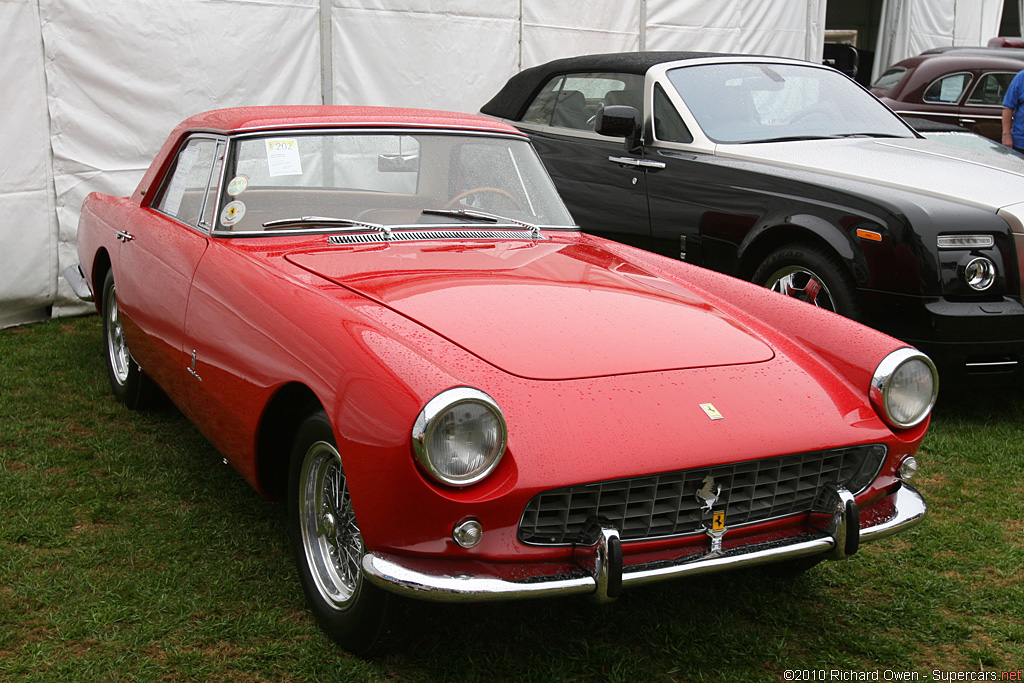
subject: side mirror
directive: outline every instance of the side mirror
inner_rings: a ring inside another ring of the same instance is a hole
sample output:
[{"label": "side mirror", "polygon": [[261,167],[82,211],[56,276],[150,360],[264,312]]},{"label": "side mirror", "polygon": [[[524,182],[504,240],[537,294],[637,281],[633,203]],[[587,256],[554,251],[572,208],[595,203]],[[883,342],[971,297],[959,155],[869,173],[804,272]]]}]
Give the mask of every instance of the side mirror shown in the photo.
[{"label": "side mirror", "polygon": [[642,125],[640,113],[635,107],[624,105],[608,105],[598,111],[595,122],[595,131],[600,134],[611,137],[625,137],[625,146],[627,151],[634,152],[642,145]]}]

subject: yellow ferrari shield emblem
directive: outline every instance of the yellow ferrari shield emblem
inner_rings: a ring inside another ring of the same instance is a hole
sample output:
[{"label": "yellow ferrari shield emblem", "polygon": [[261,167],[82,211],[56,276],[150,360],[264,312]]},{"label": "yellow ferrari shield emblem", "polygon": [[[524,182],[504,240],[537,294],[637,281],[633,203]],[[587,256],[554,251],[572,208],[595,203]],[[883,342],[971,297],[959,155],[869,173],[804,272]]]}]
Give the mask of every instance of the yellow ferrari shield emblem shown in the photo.
[{"label": "yellow ferrari shield emblem", "polygon": [[713,513],[712,524],[712,531],[722,531],[725,527],[725,511],[717,511]]},{"label": "yellow ferrari shield emblem", "polygon": [[714,420],[718,420],[723,419],[724,416],[717,410],[713,404],[709,403],[700,404],[701,409],[707,414],[710,419]]}]

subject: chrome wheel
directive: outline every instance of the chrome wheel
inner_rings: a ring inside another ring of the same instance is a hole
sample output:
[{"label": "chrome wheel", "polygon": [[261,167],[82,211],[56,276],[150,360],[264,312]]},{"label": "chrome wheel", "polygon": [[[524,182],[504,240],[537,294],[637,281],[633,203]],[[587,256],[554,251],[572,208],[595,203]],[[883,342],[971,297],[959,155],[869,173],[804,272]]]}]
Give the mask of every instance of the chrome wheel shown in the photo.
[{"label": "chrome wheel", "polygon": [[766,279],[765,286],[772,290],[825,309],[832,311],[836,310],[832,296],[822,278],[806,267],[798,266],[786,266],[776,271]]},{"label": "chrome wheel", "polygon": [[122,386],[126,384],[129,376],[131,357],[124,338],[123,329],[120,320],[115,288],[111,285],[109,293],[109,298],[107,307],[106,344],[111,369],[115,380]]},{"label": "chrome wheel", "polygon": [[361,579],[361,561],[363,554],[363,543],[352,508],[345,475],[343,471],[339,454],[333,445],[323,441],[317,441],[311,445],[306,453],[300,474],[298,503],[302,543],[312,578],[321,597],[329,606],[339,610],[347,609],[357,593]]}]

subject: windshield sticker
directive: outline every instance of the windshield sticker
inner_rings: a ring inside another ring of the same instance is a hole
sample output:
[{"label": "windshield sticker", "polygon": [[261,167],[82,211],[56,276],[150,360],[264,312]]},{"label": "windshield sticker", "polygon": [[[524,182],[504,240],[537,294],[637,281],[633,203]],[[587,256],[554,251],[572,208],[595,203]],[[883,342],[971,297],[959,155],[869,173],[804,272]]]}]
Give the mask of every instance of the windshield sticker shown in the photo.
[{"label": "windshield sticker", "polygon": [[298,147],[296,139],[273,138],[266,140],[268,167],[270,176],[302,175],[301,165]]},{"label": "windshield sticker", "polygon": [[227,194],[233,197],[240,194],[246,190],[248,183],[248,178],[242,174],[233,178],[229,183],[227,187]]},{"label": "windshield sticker", "polygon": [[243,202],[237,200],[229,203],[224,207],[220,216],[220,221],[223,226],[228,227],[232,226],[240,221],[244,216],[246,210]]}]

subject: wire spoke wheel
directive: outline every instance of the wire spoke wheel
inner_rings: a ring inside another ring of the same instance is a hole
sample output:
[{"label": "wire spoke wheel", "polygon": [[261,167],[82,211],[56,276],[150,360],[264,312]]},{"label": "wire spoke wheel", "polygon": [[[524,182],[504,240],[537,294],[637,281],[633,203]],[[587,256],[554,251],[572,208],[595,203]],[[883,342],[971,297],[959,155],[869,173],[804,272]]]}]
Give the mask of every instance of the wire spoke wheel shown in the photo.
[{"label": "wire spoke wheel", "polygon": [[346,609],[355,596],[361,580],[362,539],[355,519],[339,454],[331,444],[321,441],[313,443],[306,454],[301,474],[299,496],[300,521],[303,545],[313,580],[323,600],[336,609]]},{"label": "wire spoke wheel", "polygon": [[350,494],[349,478],[344,468],[331,423],[321,408],[309,415],[299,426],[293,442],[289,467],[288,501],[289,533],[300,580],[310,608],[322,629],[338,644],[356,654],[365,654],[379,646],[387,614],[388,594],[363,576],[362,565],[366,547]]},{"label": "wire spoke wheel", "polygon": [[121,385],[127,384],[131,359],[124,337],[123,328],[120,320],[118,303],[116,297],[116,289],[111,284],[107,308],[106,343],[109,361],[115,380]]}]

